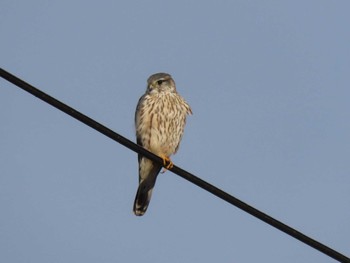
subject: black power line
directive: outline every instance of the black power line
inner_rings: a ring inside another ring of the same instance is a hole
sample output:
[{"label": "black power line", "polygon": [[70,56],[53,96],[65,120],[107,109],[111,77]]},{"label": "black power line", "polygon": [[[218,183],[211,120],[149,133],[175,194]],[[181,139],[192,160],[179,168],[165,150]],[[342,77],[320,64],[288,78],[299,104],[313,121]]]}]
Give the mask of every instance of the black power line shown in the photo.
[{"label": "black power line", "polygon": [[[295,238],[319,251],[340,262],[350,263],[350,259],[344,255],[317,241],[262,212],[236,198],[190,173],[174,165],[171,171],[185,179],[200,187],[216,196],[241,209],[259,219],[270,225]],[[0,76],[17,86],[53,106],[94,129],[137,153],[141,154],[150,159],[162,165],[163,165],[163,161],[161,158],[113,131],[83,114],[43,92],[6,71],[0,68]]]}]

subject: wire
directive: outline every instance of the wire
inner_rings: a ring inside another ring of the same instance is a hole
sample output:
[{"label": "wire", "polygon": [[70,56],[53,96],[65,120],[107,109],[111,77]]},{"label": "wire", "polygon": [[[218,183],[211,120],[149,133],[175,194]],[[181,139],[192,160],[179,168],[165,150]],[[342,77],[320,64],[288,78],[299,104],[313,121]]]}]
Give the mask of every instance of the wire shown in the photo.
[{"label": "wire", "polygon": [[[174,165],[170,170],[176,174],[218,197],[239,208],[257,218],[285,233],[310,246],[319,251],[340,262],[350,263],[350,258],[315,240],[281,222],[245,203],[231,195],[210,184],[190,173]],[[163,165],[163,160],[159,157],[108,128],[76,110],[52,97],[1,68],[0,69],[0,76],[15,85],[71,116],[110,138],[135,152],[144,156],[153,161]]]}]

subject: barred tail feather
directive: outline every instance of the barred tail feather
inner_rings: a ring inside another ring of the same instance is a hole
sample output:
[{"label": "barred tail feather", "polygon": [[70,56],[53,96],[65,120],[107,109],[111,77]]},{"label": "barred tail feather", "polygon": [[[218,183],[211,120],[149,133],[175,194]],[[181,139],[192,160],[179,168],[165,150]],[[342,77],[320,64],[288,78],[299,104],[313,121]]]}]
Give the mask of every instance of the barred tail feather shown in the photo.
[{"label": "barred tail feather", "polygon": [[149,203],[151,199],[153,189],[156,182],[157,176],[160,171],[162,166],[142,157],[138,159],[140,164],[139,167],[139,186],[136,195],[133,208],[134,214],[137,216],[143,216],[146,211],[148,207]]},{"label": "barred tail feather", "polygon": [[133,211],[136,216],[143,216],[147,209],[152,196],[153,186],[149,188],[145,182],[144,182],[142,183],[140,183],[140,184],[137,191],[134,203]]}]

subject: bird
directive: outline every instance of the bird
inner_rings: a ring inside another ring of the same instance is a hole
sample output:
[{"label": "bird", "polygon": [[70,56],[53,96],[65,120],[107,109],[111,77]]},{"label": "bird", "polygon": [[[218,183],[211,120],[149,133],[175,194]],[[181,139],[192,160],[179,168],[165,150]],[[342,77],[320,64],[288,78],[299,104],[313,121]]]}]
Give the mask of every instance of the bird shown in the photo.
[{"label": "bird", "polygon": [[[171,75],[167,73],[157,73],[150,76],[147,81],[147,86],[145,94],[139,100],[136,108],[135,117],[136,138],[137,144],[162,158],[165,167],[165,171],[172,168],[173,166],[170,156],[176,153],[183,135],[187,115],[191,115],[192,111],[189,105],[177,92],[175,82]],[[159,163],[153,162],[140,154],[138,155],[139,173],[139,184],[134,202],[133,211],[136,216],[141,216],[145,214],[151,199],[153,189],[158,175],[162,167]]]}]

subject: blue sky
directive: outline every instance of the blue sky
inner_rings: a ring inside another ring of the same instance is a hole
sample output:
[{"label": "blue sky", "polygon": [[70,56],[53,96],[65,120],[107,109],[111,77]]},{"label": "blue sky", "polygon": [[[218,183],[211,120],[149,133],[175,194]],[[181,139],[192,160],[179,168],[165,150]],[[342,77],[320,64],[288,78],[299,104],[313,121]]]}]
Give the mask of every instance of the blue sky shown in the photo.
[{"label": "blue sky", "polygon": [[[144,93],[148,76],[157,72],[167,72],[173,75],[179,92],[192,107],[194,115],[190,116],[179,151],[173,158],[174,163],[259,209],[346,255],[350,256],[350,190],[350,103],[350,56],[349,1],[341,1],[60,1],[3,1],[0,8],[1,67],[130,139],[134,140],[134,112],[139,97]],[[334,262],[330,258],[271,227],[169,172],[159,176],[150,206],[145,216],[140,218],[133,216],[132,208],[138,180],[137,155],[129,150],[1,79],[0,95],[0,262],[257,262]]]}]

